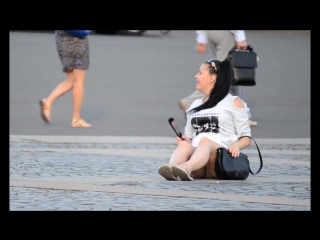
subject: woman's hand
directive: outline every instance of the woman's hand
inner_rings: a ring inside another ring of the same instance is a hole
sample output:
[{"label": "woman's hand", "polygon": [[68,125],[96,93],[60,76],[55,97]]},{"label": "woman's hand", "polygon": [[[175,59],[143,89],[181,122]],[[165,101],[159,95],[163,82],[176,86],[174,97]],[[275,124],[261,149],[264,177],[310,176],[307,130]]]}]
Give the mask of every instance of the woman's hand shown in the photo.
[{"label": "woman's hand", "polygon": [[228,149],[232,157],[238,157],[240,154],[240,150],[243,149],[244,149],[251,145],[251,139],[248,137],[243,137],[238,141],[230,145]]},{"label": "woman's hand", "polygon": [[178,144],[182,141],[186,141],[190,143],[193,141],[186,136],[184,135],[183,134],[182,138],[176,137],[176,143]]},{"label": "woman's hand", "polygon": [[240,148],[239,148],[237,143],[234,143],[230,145],[228,149],[232,157],[238,157],[240,154]]}]

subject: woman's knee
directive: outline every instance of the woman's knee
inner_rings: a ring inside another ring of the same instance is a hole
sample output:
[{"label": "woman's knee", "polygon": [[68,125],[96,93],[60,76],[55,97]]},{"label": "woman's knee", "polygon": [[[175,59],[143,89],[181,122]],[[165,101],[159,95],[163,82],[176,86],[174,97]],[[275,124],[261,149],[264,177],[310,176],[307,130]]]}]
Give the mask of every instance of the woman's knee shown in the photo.
[{"label": "woman's knee", "polygon": [[201,146],[207,146],[213,149],[217,149],[217,148],[221,147],[219,144],[205,137],[206,138],[202,138],[199,142],[198,147]]},{"label": "woman's knee", "polygon": [[178,144],[177,149],[178,151],[182,151],[188,153],[188,154],[192,154],[195,150],[195,149],[192,145],[192,144],[186,141],[182,141]]},{"label": "woman's knee", "polygon": [[200,140],[198,145],[207,145],[212,144],[212,141],[209,139],[205,137]]}]

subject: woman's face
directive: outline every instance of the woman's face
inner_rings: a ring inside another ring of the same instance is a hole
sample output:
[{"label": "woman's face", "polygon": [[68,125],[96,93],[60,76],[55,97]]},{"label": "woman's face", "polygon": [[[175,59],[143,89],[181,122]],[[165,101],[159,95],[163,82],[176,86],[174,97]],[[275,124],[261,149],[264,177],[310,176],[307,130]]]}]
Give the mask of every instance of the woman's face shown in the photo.
[{"label": "woman's face", "polygon": [[209,94],[214,84],[216,77],[216,75],[215,74],[211,75],[209,73],[209,68],[208,70],[209,65],[204,63],[200,66],[199,72],[195,75],[195,78],[197,81],[196,89],[202,92],[206,95],[210,95]]}]

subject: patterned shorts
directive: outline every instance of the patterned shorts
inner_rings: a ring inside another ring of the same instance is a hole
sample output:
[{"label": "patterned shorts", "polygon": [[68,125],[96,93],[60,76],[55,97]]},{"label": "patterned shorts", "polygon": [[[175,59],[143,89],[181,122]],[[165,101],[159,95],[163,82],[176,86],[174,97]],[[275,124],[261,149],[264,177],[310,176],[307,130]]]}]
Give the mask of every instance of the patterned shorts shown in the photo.
[{"label": "patterned shorts", "polygon": [[66,72],[66,70],[81,69],[88,69],[89,65],[89,49],[88,38],[86,37],[82,39],[78,38],[72,36],[66,32],[61,30],[56,30],[55,33],[56,44],[59,57],[61,61],[63,68],[63,72]]}]

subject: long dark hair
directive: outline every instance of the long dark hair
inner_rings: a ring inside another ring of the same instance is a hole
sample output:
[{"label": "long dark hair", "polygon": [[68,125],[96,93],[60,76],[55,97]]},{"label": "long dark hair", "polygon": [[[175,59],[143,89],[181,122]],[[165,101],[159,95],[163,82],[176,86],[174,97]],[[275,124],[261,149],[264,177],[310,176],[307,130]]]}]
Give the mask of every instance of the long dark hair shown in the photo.
[{"label": "long dark hair", "polygon": [[206,64],[209,71],[209,74],[217,74],[217,76],[216,81],[214,86],[211,90],[209,95],[209,99],[204,103],[194,108],[187,112],[197,112],[201,110],[211,108],[217,105],[221,100],[225,98],[229,91],[231,80],[232,73],[229,59],[228,58],[220,62],[221,61],[210,59],[202,64]]}]

